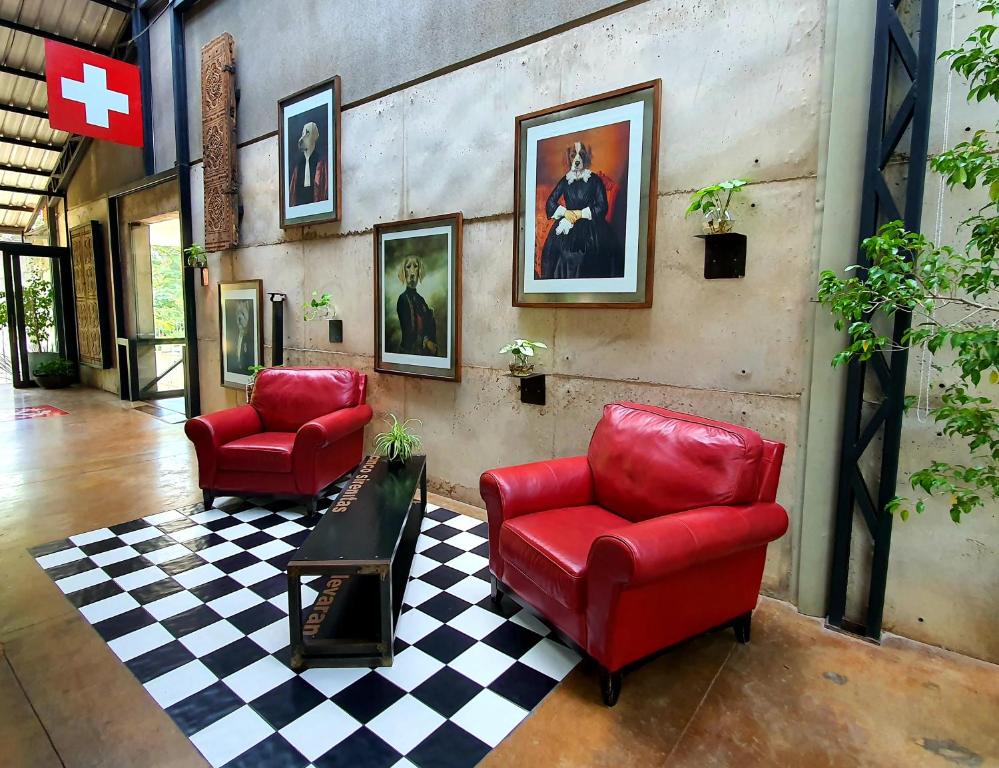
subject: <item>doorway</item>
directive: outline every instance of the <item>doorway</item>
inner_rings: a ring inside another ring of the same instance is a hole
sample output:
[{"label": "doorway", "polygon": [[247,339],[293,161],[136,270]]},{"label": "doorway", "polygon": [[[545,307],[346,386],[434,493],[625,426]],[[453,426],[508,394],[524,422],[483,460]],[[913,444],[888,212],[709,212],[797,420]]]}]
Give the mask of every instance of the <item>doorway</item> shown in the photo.
[{"label": "doorway", "polygon": [[172,212],[129,224],[129,250],[131,257],[133,324],[136,342],[136,366],[140,399],[181,414],[185,413],[186,337],[183,291],[183,266],[179,214]]}]

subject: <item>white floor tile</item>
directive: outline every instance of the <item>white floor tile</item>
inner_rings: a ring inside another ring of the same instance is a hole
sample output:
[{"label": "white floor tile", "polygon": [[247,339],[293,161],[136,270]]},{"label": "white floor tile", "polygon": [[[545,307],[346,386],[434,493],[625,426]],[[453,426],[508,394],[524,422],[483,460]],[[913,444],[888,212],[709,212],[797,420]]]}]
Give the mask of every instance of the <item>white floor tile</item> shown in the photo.
[{"label": "white floor tile", "polygon": [[448,544],[467,551],[473,549],[483,543],[481,537],[464,531],[446,540]]},{"label": "white floor tile", "polygon": [[123,534],[119,537],[122,542],[129,545],[156,538],[164,534],[156,528],[151,526]]},{"label": "white floor tile", "polygon": [[474,605],[490,595],[490,588],[489,583],[480,578],[469,576],[444,590],[449,593],[457,596]]},{"label": "white floor tile", "polygon": [[332,697],[370,672],[369,668],[331,668],[313,667],[301,672],[300,677],[328,697]]},{"label": "white floor tile", "polygon": [[[467,531],[485,522],[469,515],[459,514],[443,523],[447,525],[463,531]],[[476,546],[482,542],[481,537],[476,537],[476,542],[471,546]]]},{"label": "white floor tile", "polygon": [[260,562],[230,574],[233,579],[245,586],[249,586],[281,573],[283,573],[268,562]]},{"label": "white floor tile", "polygon": [[197,555],[208,562],[214,562],[240,553],[244,551],[242,548],[231,542],[228,541],[197,551]]},{"label": "white floor tile", "polygon": [[87,571],[58,580],[55,583],[64,594],[70,594],[80,590],[103,582],[110,579],[105,572],[98,568]]},{"label": "white floor tile", "polygon": [[87,556],[80,548],[73,547],[68,549],[42,556],[37,558],[37,562],[41,567],[46,569],[55,567],[79,560]]},{"label": "white floor tile", "polygon": [[514,659],[483,643],[477,643],[466,650],[449,664],[450,667],[483,686],[487,686],[514,663]]},{"label": "white floor tile", "polygon": [[228,516],[228,513],[214,508],[190,515],[190,519],[195,523],[202,524],[223,518]]},{"label": "white floor tile", "polygon": [[159,564],[190,555],[192,554],[190,550],[180,544],[173,545],[154,550],[144,555],[145,559],[155,564]]},{"label": "white floor tile", "polygon": [[476,605],[471,607],[448,622],[449,626],[474,638],[480,640],[501,625],[504,621],[503,617],[485,610]]},{"label": "white floor tile", "polygon": [[411,577],[418,578],[430,571],[440,566],[440,563],[418,553],[414,556],[410,572]]},{"label": "white floor tile", "polygon": [[249,638],[271,654],[288,645],[290,641],[290,631],[288,619],[282,619],[260,629],[249,635]]},{"label": "white floor tile", "polygon": [[360,727],[360,723],[330,701],[325,701],[301,717],[281,729],[280,733],[289,741],[309,760],[314,760],[321,756],[345,739]]},{"label": "white floor tile", "polygon": [[283,538],[299,532],[307,528],[292,520],[267,528],[266,532],[270,535],[276,538]]},{"label": "white floor tile", "polygon": [[214,684],[217,678],[200,660],[195,660],[145,683],[144,686],[157,703],[164,709]]},{"label": "white floor tile", "polygon": [[474,574],[488,566],[488,560],[485,558],[470,552],[464,552],[464,553],[447,562],[448,566],[468,574]]},{"label": "white floor tile", "polygon": [[217,721],[190,737],[193,743],[213,767],[218,768],[244,752],[269,736],[274,731],[269,724],[248,706],[244,706]]},{"label": "white floor tile", "polygon": [[111,538],[115,535],[107,528],[103,528],[88,532],[71,536],[70,535],[69,540],[78,546],[89,544]]},{"label": "white floor tile", "polygon": [[416,609],[412,609],[401,614],[396,629],[396,637],[412,645],[441,626],[442,622]]},{"label": "white floor tile", "polygon": [[391,667],[379,667],[376,672],[406,691],[411,691],[444,667],[443,663],[414,646],[410,646],[395,656]]},{"label": "white floor tile", "polygon": [[545,637],[536,645],[519,659],[522,663],[558,681],[562,680],[580,660],[579,655],[563,645]]},{"label": "white floor tile", "polygon": [[542,636],[546,636],[550,634],[550,629],[541,621],[527,610],[521,610],[509,620]]},{"label": "white floor tile", "polygon": [[130,595],[126,593],[121,593],[82,607],[80,611],[91,624],[107,619],[138,607],[139,603]]},{"label": "white floor tile", "polygon": [[250,702],[295,675],[289,667],[272,656],[267,656],[240,670],[224,678],[224,683],[245,701]]},{"label": "white floor tile", "polygon": [[426,582],[418,580],[410,580],[407,585],[404,597],[404,602],[409,605],[415,607],[441,592],[440,589]]},{"label": "white floor tile", "polygon": [[157,623],[148,626],[125,635],[109,642],[109,646],[123,663],[172,641],[173,637],[163,626]]},{"label": "white floor tile", "polygon": [[486,688],[478,694],[451,718],[453,722],[490,746],[495,748],[528,714],[525,710]]},{"label": "white floor tile", "polygon": [[186,542],[204,536],[208,535],[213,532],[209,529],[199,525],[193,525],[167,534],[174,540],[178,542]]},{"label": "white floor tile", "polygon": [[150,566],[140,570],[125,574],[114,579],[115,582],[125,590],[130,591],[162,579],[167,578],[168,574],[155,566]]},{"label": "white floor tile", "polygon": [[263,602],[263,598],[250,590],[244,588],[216,599],[208,603],[210,607],[222,616],[226,618],[249,608],[259,603]]},{"label": "white floor tile", "polygon": [[284,541],[276,538],[275,540],[249,550],[249,553],[262,560],[267,560],[294,549],[291,545]]},{"label": "white floor tile", "polygon": [[196,656],[200,658],[228,644],[235,642],[243,637],[243,633],[227,621],[222,620],[202,628],[180,638],[178,642],[182,644]]},{"label": "white floor tile", "polygon": [[203,604],[193,593],[186,591],[181,591],[144,605],[145,609],[159,621]]},{"label": "white floor tile", "polygon": [[130,546],[124,546],[96,554],[90,557],[91,561],[101,567],[136,557],[140,554]]},{"label": "white floor tile", "polygon": [[258,529],[246,523],[242,523],[217,531],[218,535],[230,541],[231,541],[256,533]]},{"label": "white floor tile", "polygon": [[204,584],[222,577],[226,574],[215,566],[211,564],[205,564],[205,565],[194,568],[176,575],[174,579],[184,587],[188,589]]},{"label": "white floor tile", "polygon": [[152,525],[158,525],[169,522],[183,519],[184,517],[181,513],[175,510],[169,510],[143,518],[148,523]]},{"label": "white floor tile", "polygon": [[408,694],[366,724],[368,728],[401,753],[405,754],[417,746],[440,726],[444,722],[444,718],[415,698]]}]

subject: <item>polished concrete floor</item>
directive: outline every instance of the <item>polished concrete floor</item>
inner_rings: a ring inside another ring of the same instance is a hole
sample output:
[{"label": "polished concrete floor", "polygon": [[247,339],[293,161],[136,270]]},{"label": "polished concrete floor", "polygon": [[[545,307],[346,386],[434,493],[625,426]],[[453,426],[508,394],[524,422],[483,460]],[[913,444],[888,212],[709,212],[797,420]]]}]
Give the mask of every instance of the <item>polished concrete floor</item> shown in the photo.
[{"label": "polished concrete floor", "polygon": [[[484,766],[607,766],[894,766],[999,766],[999,668],[894,637],[881,648],[824,630],[818,621],[800,616],[789,605],[763,599],[754,620],[752,644],[739,646],[729,631],[712,634],[687,642],[627,675],[619,705],[609,710],[599,703],[595,671],[582,664],[531,717],[486,758]],[[67,416],[0,423],[0,766],[205,766],[200,755],[31,559],[26,547],[198,501],[193,454],[181,427],[124,406],[110,395],[85,390],[17,392],[0,384],[0,409],[47,403],[69,411]],[[481,516],[479,510],[444,501],[456,509]]]}]

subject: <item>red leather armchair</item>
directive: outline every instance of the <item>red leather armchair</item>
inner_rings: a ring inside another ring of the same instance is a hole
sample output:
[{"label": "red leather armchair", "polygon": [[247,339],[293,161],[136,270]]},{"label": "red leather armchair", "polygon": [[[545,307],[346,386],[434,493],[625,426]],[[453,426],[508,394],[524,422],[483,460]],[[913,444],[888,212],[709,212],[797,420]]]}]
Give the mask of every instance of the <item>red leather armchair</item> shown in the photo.
[{"label": "red leather armchair", "polygon": [[205,508],[210,508],[216,496],[257,494],[302,498],[310,514],[315,513],[320,492],[345,473],[359,464],[363,454],[363,430],[372,418],[372,409],[365,403],[366,376],[352,369],[310,368],[267,368],[258,374],[249,404],[190,419],[185,426],[185,432],[196,448],[199,466],[199,484],[203,491]]},{"label": "red leather armchair", "polygon": [[783,535],[789,522],[785,511],[775,500],[784,447],[744,428],[650,406],[628,403],[607,404],[591,439],[587,455],[487,471],[481,476],[480,491],[488,510],[489,554],[494,599],[498,604],[504,591],[538,613],[600,665],[604,701],[610,706],[617,702],[623,667],[685,639],[719,626],[734,625],[738,641],[749,642],[751,615],[758,600],[767,544]]}]

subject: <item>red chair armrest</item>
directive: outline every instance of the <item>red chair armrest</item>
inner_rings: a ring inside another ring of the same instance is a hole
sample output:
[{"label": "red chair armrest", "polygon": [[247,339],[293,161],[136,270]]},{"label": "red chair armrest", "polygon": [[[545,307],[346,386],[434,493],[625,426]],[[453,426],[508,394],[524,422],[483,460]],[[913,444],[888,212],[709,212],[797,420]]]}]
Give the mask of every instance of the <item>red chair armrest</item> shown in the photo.
[{"label": "red chair armrest", "polygon": [[296,435],[294,451],[297,455],[300,449],[309,450],[316,450],[321,449],[364,427],[371,421],[373,413],[372,409],[369,405],[363,404],[358,406],[347,408],[319,417],[303,424],[299,429]]},{"label": "red chair armrest", "polygon": [[593,485],[591,472],[586,456],[578,456],[490,470],[483,473],[480,479],[480,493],[486,504],[490,519],[496,516],[500,521],[521,515],[555,508],[590,504],[593,499]]},{"label": "red chair armrest", "polygon": [[635,586],[651,583],[696,564],[713,560],[763,545],[781,537],[788,528],[788,518],[784,508],[774,503],[758,503],[753,505],[708,507],[662,516],[623,527],[596,539],[592,545],[588,560],[588,582],[610,581]]},{"label": "red chair armrest", "polygon": [[227,443],[262,431],[262,423],[256,410],[251,405],[244,405],[192,418],[185,423],[185,433],[195,446],[199,464],[199,483],[201,488],[212,488],[216,469],[216,450]]}]

